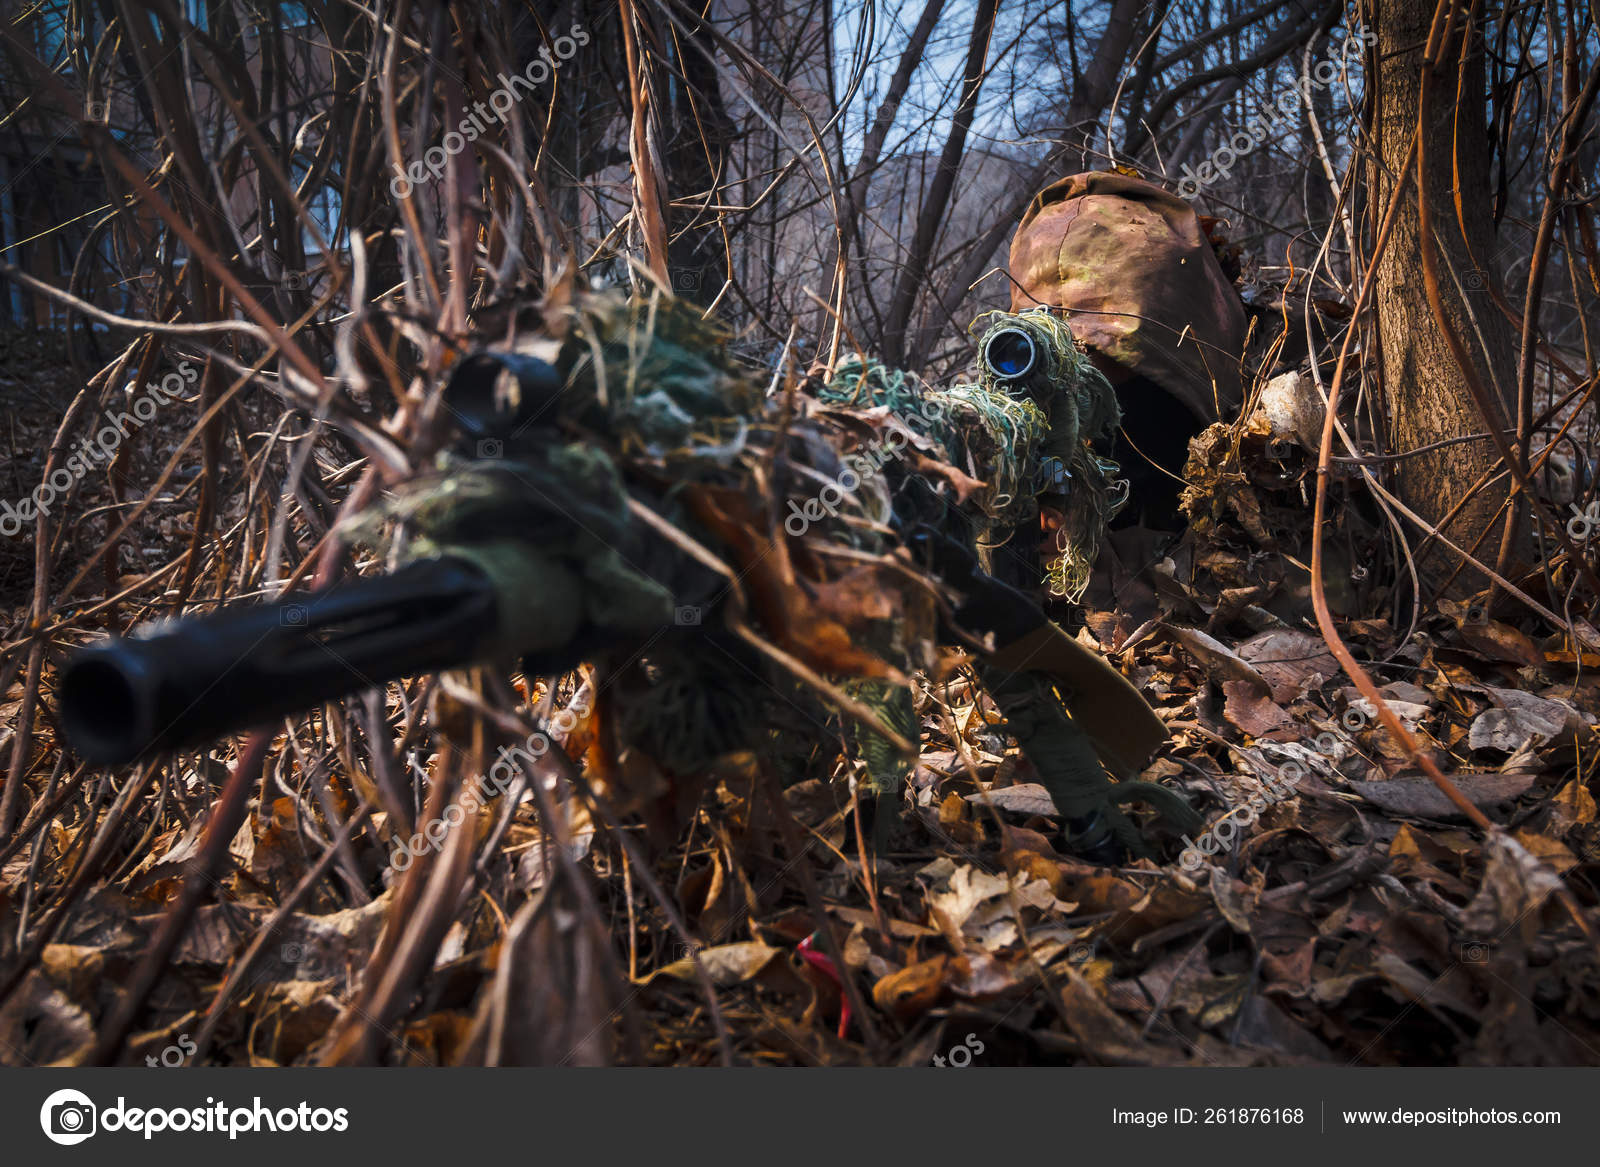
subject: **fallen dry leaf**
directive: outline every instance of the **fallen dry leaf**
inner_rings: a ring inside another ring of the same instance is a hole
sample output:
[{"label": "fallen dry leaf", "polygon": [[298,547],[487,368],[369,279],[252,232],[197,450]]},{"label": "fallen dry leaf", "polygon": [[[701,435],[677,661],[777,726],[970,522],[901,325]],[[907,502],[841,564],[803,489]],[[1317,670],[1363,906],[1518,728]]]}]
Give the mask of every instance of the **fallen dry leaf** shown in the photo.
[{"label": "fallen dry leaf", "polygon": [[[1393,813],[1426,818],[1460,818],[1462,813],[1429,777],[1409,776],[1380,781],[1347,780],[1347,785],[1368,801]],[[1497,807],[1513,800],[1530,789],[1537,775],[1525,773],[1476,773],[1447,775],[1454,785],[1474,804],[1485,809]]]}]

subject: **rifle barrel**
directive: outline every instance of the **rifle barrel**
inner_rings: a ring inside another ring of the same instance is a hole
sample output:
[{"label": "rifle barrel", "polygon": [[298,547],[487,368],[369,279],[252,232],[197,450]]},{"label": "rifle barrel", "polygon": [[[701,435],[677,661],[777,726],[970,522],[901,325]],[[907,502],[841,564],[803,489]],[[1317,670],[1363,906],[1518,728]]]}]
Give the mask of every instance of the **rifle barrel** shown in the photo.
[{"label": "rifle barrel", "polygon": [[154,751],[199,743],[401,677],[477,662],[495,654],[499,604],[489,575],[467,559],[446,556],[413,563],[394,573],[255,606],[236,607],[88,647],[75,655],[63,672],[59,692],[62,725],[69,744],[82,758],[96,764],[120,765]]}]

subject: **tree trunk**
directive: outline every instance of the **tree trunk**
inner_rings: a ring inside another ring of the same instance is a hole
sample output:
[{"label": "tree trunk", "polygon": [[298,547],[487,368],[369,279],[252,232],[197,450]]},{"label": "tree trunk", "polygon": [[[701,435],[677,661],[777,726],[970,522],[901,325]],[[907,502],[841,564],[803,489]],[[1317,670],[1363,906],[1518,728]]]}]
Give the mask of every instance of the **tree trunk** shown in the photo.
[{"label": "tree trunk", "polygon": [[[1493,245],[1481,27],[1469,28],[1470,53],[1456,102],[1460,36],[1450,36],[1429,86],[1429,117],[1418,139],[1422,170],[1401,194],[1402,203],[1377,273],[1376,302],[1381,343],[1385,427],[1389,453],[1403,454],[1444,440],[1504,427],[1514,378],[1514,342],[1507,323],[1481,288]],[[1372,224],[1376,225],[1406,167],[1423,97],[1423,58],[1434,11],[1434,0],[1372,0],[1378,65],[1375,71],[1377,161],[1373,178]],[[1496,462],[1496,445],[1487,437],[1405,457],[1396,462],[1396,493],[1430,524],[1440,524]],[[1500,547],[1500,525],[1494,518],[1508,491],[1504,479],[1469,499],[1441,533],[1492,566]],[[1484,586],[1480,572],[1459,569],[1461,558],[1434,539],[1417,562],[1426,585],[1461,595]],[[1436,293],[1432,299],[1424,273],[1422,200],[1426,200]],[[1485,420],[1474,400],[1469,376],[1483,389],[1495,416]],[[1446,327],[1458,338],[1472,368],[1465,372],[1451,349]]]}]

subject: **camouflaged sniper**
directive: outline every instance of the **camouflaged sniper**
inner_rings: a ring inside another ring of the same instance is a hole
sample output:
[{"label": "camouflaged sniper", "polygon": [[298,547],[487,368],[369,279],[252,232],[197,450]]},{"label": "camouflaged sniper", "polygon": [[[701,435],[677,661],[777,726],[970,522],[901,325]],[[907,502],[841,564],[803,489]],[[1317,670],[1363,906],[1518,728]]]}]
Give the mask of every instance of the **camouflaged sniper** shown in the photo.
[{"label": "camouflaged sniper", "polygon": [[[1122,676],[1047,620],[1034,597],[979,570],[982,550],[1031,527],[1046,504],[1067,517],[1061,538],[1033,584],[1077,594],[1114,498],[1115,467],[1092,449],[1117,424],[1116,398],[1051,313],[992,314],[978,325],[985,352],[1003,339],[1033,359],[991,360],[975,381],[935,392],[873,362],[846,363],[815,395],[761,393],[766,376],[731,359],[722,333],[690,306],[662,294],[632,298],[618,293],[589,296],[547,316],[543,335],[517,351],[479,353],[459,364],[442,396],[464,434],[431,475],[407,484],[344,531],[391,562],[460,565],[460,573],[488,582],[493,618],[460,642],[458,664],[515,661],[530,675],[553,675],[590,660],[609,678],[606,697],[623,773],[653,768],[665,783],[701,774],[729,752],[774,747],[766,696],[833,684],[876,787],[896,806],[910,759],[892,743],[917,744],[910,683],[941,641],[981,645],[979,673],[1069,824],[1089,845],[1108,833],[1138,855],[1148,848],[1121,806],[1142,798],[1182,829],[1195,829],[1196,816],[1171,790],[1130,780],[1165,736],[1165,727]],[[141,657],[124,681],[158,658],[160,637],[102,651],[98,667],[113,665],[118,652]],[[311,654],[304,629],[284,628],[266,642],[275,659]],[[861,474],[862,451],[892,433],[906,448]],[[379,619],[386,642],[403,643],[406,628]],[[438,628],[434,653],[452,652],[447,629]],[[361,622],[343,613],[342,635],[358,636]],[[407,674],[397,662],[365,683]]]},{"label": "camouflaged sniper", "polygon": [[[921,389],[905,373],[859,357],[846,360],[816,397],[826,406],[887,411],[893,417],[918,419],[917,446],[937,463],[953,466],[984,484],[959,505],[967,523],[948,513],[939,524],[947,530],[969,530],[974,553],[1027,535],[1045,506],[1060,519],[1037,584],[1055,597],[1076,604],[1086,587],[1107,521],[1126,500],[1126,483],[1117,480],[1118,465],[1094,449],[1112,436],[1122,415],[1112,386],[1079,349],[1061,314],[1036,308],[1020,313],[988,312],[972,325],[979,355],[977,380],[941,390]],[[1134,854],[1148,853],[1142,838],[1119,806],[1143,798],[1176,824],[1193,824],[1194,812],[1169,790],[1139,781],[1109,782],[1089,733],[1069,712],[1074,696],[1042,667],[1023,667],[989,658],[978,660],[978,675],[1083,850],[1107,832]],[[897,800],[912,759],[895,758],[871,732],[858,732],[856,740],[874,792]],[[914,725],[910,690],[864,680],[851,688],[897,725]],[[1132,776],[1125,759],[1115,759],[1111,768],[1126,780]]]}]

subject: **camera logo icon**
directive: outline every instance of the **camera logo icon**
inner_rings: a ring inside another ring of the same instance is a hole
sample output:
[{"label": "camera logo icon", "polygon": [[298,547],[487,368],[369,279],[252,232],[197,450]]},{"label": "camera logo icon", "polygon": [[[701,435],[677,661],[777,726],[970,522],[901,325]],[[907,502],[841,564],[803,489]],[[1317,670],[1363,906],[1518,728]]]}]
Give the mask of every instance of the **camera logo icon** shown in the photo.
[{"label": "camera logo icon", "polygon": [[697,626],[701,624],[701,608],[697,606],[686,606],[676,606],[674,614],[674,623],[679,626]]},{"label": "camera logo icon", "polygon": [[671,271],[671,282],[672,290],[675,294],[696,293],[700,291],[702,284],[702,276],[698,270],[678,268]]},{"label": "camera logo icon", "polygon": [[304,961],[306,956],[304,946],[297,942],[288,942],[281,945],[280,950],[280,959],[287,964],[296,964]]},{"label": "camera logo icon", "polygon": [[308,611],[305,605],[297,604],[286,604],[280,610],[280,621],[283,626],[290,627],[298,627],[307,625]]},{"label": "camera logo icon", "polygon": [[306,273],[299,271],[285,271],[282,276],[282,285],[286,290],[297,291],[307,290],[309,286],[309,279]]},{"label": "camera logo icon", "polygon": [[504,456],[504,444],[501,439],[493,438],[487,438],[478,441],[476,447],[477,457],[481,459],[497,459]]},{"label": "camera logo icon", "polygon": [[97,1128],[97,1107],[83,1092],[71,1089],[63,1089],[54,1092],[45,1099],[40,1112],[40,1121],[44,1134],[53,1142],[60,1145],[75,1145],[93,1136]]},{"label": "camera logo icon", "polygon": [[1460,958],[1463,963],[1487,963],[1489,959],[1489,949],[1486,944],[1479,942],[1467,942],[1460,945]]}]

